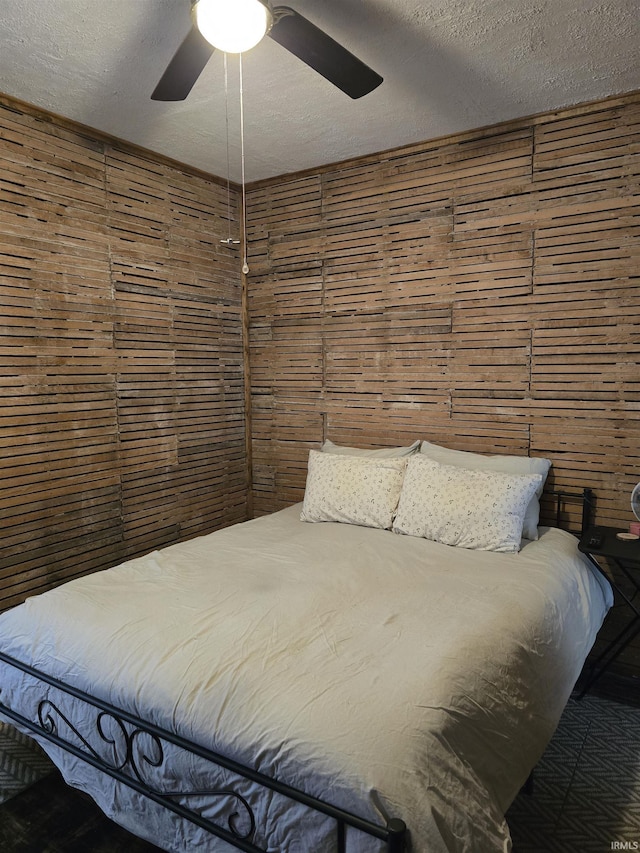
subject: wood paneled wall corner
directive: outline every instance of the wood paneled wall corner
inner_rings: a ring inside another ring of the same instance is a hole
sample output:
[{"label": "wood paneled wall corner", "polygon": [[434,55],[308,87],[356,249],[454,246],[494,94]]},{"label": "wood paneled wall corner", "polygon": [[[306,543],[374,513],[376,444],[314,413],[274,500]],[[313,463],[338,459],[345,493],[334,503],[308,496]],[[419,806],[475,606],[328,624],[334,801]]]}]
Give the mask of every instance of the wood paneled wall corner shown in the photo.
[{"label": "wood paneled wall corner", "polygon": [[[247,490],[241,284],[237,258],[218,241],[227,233],[227,194],[220,182],[128,146],[7,102],[0,103],[0,295],[3,318],[0,341],[0,382],[3,406],[0,421],[3,543],[0,549],[0,608],[71,577],[114,564],[123,559],[246,518]],[[232,215],[238,219],[238,197],[232,192]]]},{"label": "wood paneled wall corner", "polygon": [[502,124],[248,187],[248,230],[252,271],[249,280],[254,505],[256,513],[268,512],[303,498],[308,450],[328,437],[339,443],[364,446],[404,444],[421,437],[456,448],[493,453],[528,453],[553,459],[550,484],[566,488],[593,487],[597,494],[597,517],[602,523],[627,524],[631,486],[640,478],[640,282],[638,277],[640,202],[638,147],[640,93]]}]

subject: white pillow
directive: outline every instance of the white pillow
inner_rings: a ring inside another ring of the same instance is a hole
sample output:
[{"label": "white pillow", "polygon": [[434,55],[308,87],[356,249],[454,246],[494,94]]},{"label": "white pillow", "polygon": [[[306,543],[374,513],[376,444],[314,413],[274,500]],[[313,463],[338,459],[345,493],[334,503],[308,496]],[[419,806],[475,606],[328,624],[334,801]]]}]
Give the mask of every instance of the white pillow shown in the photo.
[{"label": "white pillow", "polygon": [[518,475],[538,474],[541,478],[540,483],[527,508],[523,526],[523,539],[538,540],[538,527],[540,508],[539,502],[551,464],[550,460],[543,458],[523,456],[495,455],[486,455],[463,451],[453,450],[423,441],[419,452],[442,464],[460,467],[471,470],[486,470]]},{"label": "white pillow", "polygon": [[396,518],[393,527],[394,532],[427,538],[444,544],[474,549],[516,553],[520,547],[525,511],[541,480],[539,474],[520,476],[498,472],[463,469],[455,466],[441,465],[425,456],[417,454],[408,460]]},{"label": "white pillow", "polygon": [[310,450],[308,470],[301,520],[311,522],[335,521],[385,529],[391,528],[398,503],[406,464],[405,459],[374,459],[332,454]]},{"label": "white pillow", "polygon": [[420,444],[419,439],[409,446],[401,447],[392,447],[376,449],[365,449],[336,445],[328,439],[322,444],[321,452],[343,455],[357,456],[371,458],[396,458],[408,456],[419,450]]}]

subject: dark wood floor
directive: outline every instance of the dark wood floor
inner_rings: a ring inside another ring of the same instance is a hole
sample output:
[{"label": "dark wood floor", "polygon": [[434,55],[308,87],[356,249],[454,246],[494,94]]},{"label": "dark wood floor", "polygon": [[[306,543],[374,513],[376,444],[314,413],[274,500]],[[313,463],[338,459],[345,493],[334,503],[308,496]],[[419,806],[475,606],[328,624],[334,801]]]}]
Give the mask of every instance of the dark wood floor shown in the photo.
[{"label": "dark wood floor", "polygon": [[55,770],[51,774],[0,806],[0,850],[4,853],[157,853],[159,848],[136,838],[105,817],[89,797],[65,785],[59,774]]}]

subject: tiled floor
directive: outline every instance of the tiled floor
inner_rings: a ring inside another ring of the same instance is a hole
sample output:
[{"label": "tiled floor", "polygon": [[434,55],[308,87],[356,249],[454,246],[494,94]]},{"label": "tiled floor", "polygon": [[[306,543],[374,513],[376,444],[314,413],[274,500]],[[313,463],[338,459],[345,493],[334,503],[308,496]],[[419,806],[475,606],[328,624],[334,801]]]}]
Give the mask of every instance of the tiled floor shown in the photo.
[{"label": "tiled floor", "polygon": [[44,776],[51,772],[51,763],[44,753],[33,740],[7,724],[0,722],[0,804],[7,799]]},{"label": "tiled floor", "polygon": [[622,704],[594,696],[587,696],[581,700],[570,700],[557,731],[535,771],[533,796],[521,793],[507,814],[516,853],[602,853],[613,850],[640,850],[640,708]]}]

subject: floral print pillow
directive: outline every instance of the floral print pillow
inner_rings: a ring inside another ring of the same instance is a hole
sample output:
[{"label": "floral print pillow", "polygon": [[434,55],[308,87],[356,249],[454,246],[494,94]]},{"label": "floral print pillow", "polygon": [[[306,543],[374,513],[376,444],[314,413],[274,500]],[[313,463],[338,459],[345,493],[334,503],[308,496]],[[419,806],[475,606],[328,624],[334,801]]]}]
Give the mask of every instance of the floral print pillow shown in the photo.
[{"label": "floral print pillow", "polygon": [[473,549],[507,552],[516,552],[520,549],[525,511],[542,478],[537,474],[523,476],[482,470],[470,470],[438,463],[423,455],[409,457],[396,517],[393,527],[394,532],[427,538],[444,544]]},{"label": "floral print pillow", "polygon": [[339,455],[311,450],[309,456],[307,480],[301,517],[301,521],[314,522],[333,521],[386,529],[391,528],[399,500],[406,463],[405,458],[373,458]]}]

